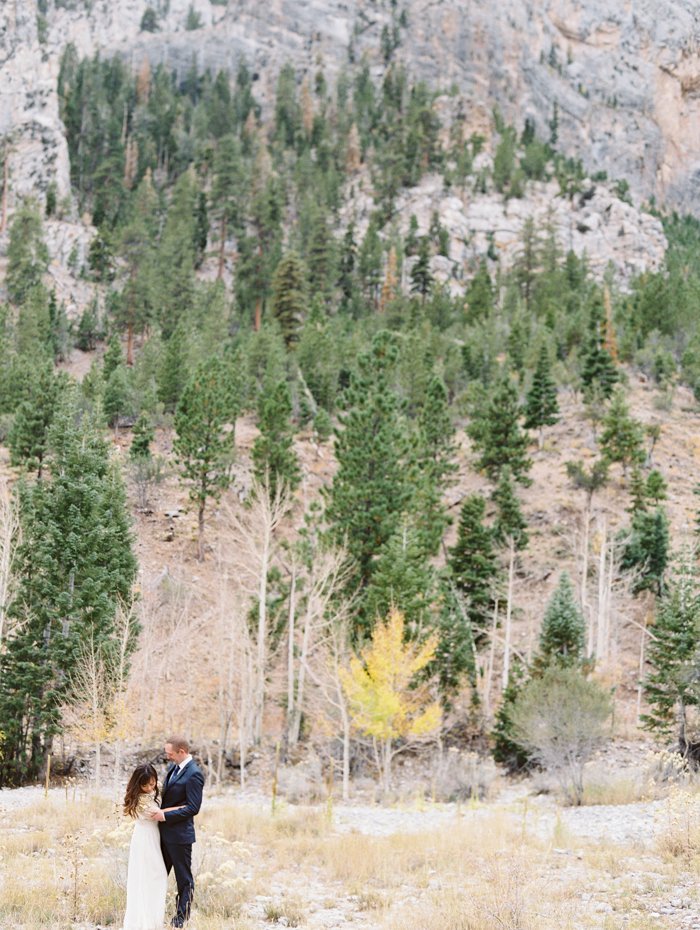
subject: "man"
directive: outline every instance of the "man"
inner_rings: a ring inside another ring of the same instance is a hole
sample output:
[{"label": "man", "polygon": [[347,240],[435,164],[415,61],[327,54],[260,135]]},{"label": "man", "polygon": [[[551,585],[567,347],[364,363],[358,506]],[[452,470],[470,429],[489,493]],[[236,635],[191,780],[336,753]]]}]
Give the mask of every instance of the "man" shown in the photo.
[{"label": "man", "polygon": [[194,892],[194,884],[191,867],[192,857],[192,845],[195,841],[194,818],[201,808],[204,779],[202,773],[190,755],[188,742],[183,736],[173,735],[166,742],[165,749],[168,760],[172,762],[165,779],[162,795],[161,808],[178,808],[165,812],[159,809],[150,816],[159,822],[162,854],[168,874],[174,869],[177,886],[176,913],[170,925],[176,928],[183,927],[189,918]]}]

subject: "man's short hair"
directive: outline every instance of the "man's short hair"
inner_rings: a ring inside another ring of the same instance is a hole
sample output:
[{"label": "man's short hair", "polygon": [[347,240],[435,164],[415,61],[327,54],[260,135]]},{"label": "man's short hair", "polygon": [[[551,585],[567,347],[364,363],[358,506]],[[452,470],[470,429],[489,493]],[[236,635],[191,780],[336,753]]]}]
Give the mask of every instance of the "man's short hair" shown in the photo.
[{"label": "man's short hair", "polygon": [[166,745],[171,745],[173,751],[178,752],[183,751],[189,754],[189,744],[187,739],[180,735],[172,735],[165,740]]}]

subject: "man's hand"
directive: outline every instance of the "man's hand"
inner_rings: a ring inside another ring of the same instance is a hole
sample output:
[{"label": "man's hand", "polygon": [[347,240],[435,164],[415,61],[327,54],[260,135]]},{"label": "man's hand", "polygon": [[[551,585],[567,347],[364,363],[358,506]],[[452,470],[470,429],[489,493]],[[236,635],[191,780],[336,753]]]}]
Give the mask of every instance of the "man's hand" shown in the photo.
[{"label": "man's hand", "polygon": [[150,816],[152,820],[156,821],[165,822],[165,816],[162,810],[158,810],[153,812]]}]

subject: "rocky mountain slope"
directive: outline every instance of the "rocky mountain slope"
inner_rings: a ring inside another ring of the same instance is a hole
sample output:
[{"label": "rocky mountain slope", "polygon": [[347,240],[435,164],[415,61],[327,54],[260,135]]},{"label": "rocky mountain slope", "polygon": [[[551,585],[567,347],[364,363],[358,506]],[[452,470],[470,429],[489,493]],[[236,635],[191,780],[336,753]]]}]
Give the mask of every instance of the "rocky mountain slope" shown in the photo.
[{"label": "rocky mountain slope", "polygon": [[201,28],[185,30],[189,0],[160,0],[157,32],[139,31],[147,0],[44,2],[45,14],[40,13],[36,0],[7,0],[0,8],[0,133],[15,139],[15,191],[21,194],[34,185],[45,186],[50,173],[64,194],[68,188],[68,159],[57,111],[56,84],[59,54],[69,41],[83,54],[120,54],[138,66],[146,55],[153,64],[166,60],[181,78],[195,61],[198,68],[234,68],[244,55],[256,76],[256,96],[269,105],[280,65],[291,60],[300,73],[322,66],[330,77],[351,58],[358,62],[364,55],[378,74],[383,70],[382,32],[392,37],[393,59],[405,62],[412,75],[444,88],[454,85],[476,103],[480,121],[497,104],[508,121],[522,125],[526,116],[534,119],[541,134],[547,136],[556,100],[559,118],[559,142],[566,152],[581,157],[588,171],[607,170],[611,177],[626,177],[637,196],[700,214],[700,148],[698,136],[700,97],[700,4],[694,0],[642,0],[633,4],[625,0],[506,0],[498,5],[481,0],[408,0],[396,5],[380,0],[263,0],[231,0],[225,5],[196,0],[191,4]]}]

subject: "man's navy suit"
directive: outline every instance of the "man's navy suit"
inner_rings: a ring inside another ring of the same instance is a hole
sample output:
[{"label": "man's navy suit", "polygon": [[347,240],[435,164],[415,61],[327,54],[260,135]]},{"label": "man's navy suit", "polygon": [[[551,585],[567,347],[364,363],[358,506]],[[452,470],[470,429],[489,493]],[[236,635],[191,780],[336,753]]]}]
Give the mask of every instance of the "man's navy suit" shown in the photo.
[{"label": "man's navy suit", "polygon": [[195,841],[194,818],[201,808],[204,780],[202,773],[194,761],[190,760],[180,771],[175,764],[169,769],[164,783],[161,804],[162,808],[179,806],[180,810],[170,811],[164,814],[165,821],[159,822],[162,854],[168,874],[174,868],[177,887],[177,913],[171,924],[176,927],[181,927],[189,917],[194,891],[194,884],[191,867],[192,853],[192,845]]}]

